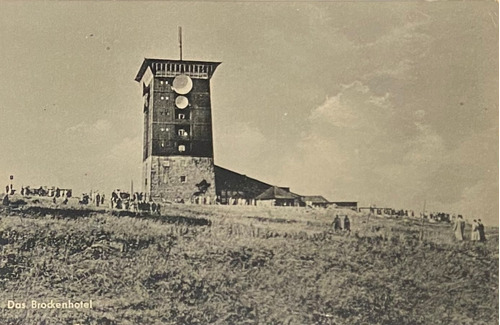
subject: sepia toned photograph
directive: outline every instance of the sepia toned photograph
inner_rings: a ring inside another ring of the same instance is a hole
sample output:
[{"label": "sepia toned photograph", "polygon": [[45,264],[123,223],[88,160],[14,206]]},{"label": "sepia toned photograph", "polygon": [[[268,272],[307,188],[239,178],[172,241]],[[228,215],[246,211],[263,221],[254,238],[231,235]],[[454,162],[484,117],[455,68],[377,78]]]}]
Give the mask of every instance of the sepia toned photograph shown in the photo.
[{"label": "sepia toned photograph", "polygon": [[499,6],[497,1],[135,1],[0,1],[0,192],[0,325],[203,325],[207,324],[332,325],[490,325],[499,324]]}]

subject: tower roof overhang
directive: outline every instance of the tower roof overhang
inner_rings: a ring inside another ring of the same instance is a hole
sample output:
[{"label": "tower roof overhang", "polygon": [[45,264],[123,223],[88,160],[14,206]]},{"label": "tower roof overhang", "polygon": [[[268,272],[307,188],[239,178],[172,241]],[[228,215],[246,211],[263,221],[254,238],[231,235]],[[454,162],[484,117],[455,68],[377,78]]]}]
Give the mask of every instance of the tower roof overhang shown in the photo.
[{"label": "tower roof overhang", "polygon": [[135,78],[135,81],[140,82],[147,69],[150,68],[153,74],[155,74],[158,68],[158,64],[162,65],[171,64],[196,65],[200,65],[207,66],[211,67],[209,78],[215,71],[216,67],[222,63],[220,62],[199,61],[181,60],[161,59],[149,58],[145,58]]}]

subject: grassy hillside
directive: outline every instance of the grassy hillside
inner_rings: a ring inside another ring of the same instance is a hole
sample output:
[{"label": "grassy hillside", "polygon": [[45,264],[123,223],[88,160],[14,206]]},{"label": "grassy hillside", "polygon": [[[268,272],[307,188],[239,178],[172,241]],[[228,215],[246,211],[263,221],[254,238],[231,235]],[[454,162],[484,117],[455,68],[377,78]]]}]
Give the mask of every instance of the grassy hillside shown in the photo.
[{"label": "grassy hillside", "polygon": [[[47,202],[43,208],[30,204],[15,210],[7,209],[0,210],[0,324],[7,324],[107,324],[498,324],[498,229],[488,229],[488,243],[454,243],[450,225],[425,224],[409,219],[385,219],[351,214],[352,234],[333,233],[330,226],[334,215],[346,211],[255,207],[174,205],[163,208],[163,217],[136,217],[114,214],[104,210],[82,210],[76,207],[64,210]],[[6,309],[7,301],[55,300],[62,301],[69,299],[93,301],[94,309],[68,310]]]}]

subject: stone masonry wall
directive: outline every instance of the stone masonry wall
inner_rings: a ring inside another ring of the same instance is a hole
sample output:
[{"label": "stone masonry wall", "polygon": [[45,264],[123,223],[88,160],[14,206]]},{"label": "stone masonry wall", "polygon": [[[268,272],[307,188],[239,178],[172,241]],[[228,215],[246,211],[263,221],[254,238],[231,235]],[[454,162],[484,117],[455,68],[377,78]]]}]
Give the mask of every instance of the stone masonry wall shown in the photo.
[{"label": "stone masonry wall", "polygon": [[[169,156],[170,157],[151,156],[151,175],[150,180],[151,184],[150,193],[155,200],[175,202],[183,201],[185,203],[195,203],[195,201],[202,203],[210,204],[214,202],[215,198],[215,179],[213,158],[197,157]],[[210,184],[205,194],[199,193],[199,189],[196,185],[204,181]]]}]

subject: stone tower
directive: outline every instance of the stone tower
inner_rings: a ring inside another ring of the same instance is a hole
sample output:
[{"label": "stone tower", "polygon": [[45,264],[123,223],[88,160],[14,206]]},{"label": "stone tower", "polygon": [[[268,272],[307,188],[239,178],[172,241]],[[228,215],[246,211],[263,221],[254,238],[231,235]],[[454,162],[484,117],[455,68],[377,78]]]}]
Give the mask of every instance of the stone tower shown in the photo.
[{"label": "stone tower", "polygon": [[220,62],[210,62],[158,59],[144,59],[135,80],[141,84],[143,99],[144,125],[143,160],[143,170],[142,189],[147,195],[158,201],[185,202],[212,202],[215,196],[215,185],[210,88],[210,80]]}]

